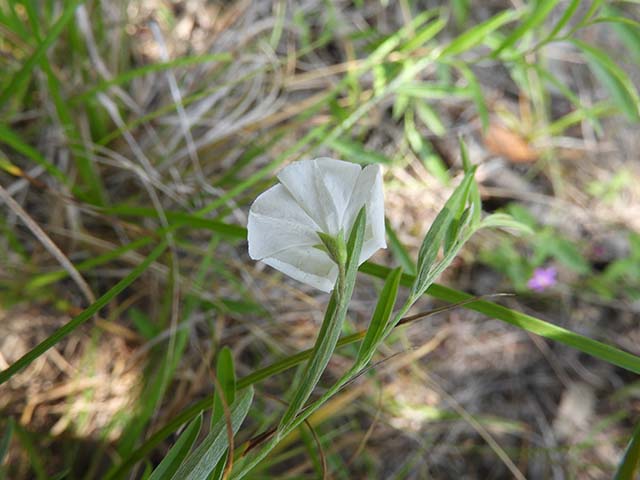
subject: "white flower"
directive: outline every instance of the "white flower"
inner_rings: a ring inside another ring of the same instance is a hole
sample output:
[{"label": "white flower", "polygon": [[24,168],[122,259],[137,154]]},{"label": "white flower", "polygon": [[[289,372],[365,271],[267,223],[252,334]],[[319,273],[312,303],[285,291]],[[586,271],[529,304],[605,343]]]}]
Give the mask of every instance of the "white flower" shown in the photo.
[{"label": "white flower", "polygon": [[324,250],[317,247],[322,244],[317,231],[336,237],[341,229],[347,239],[361,206],[366,205],[366,223],[364,240],[359,261],[361,264],[380,248],[386,248],[385,235],[383,190],[381,168],[377,165],[370,165],[363,169],[355,164],[329,158],[319,158],[314,160],[298,161],[284,168],[277,177],[281,182],[258,196],[251,206],[248,221],[249,254],[252,259],[261,261],[297,280],[327,292],[333,290],[338,274],[338,266]]}]

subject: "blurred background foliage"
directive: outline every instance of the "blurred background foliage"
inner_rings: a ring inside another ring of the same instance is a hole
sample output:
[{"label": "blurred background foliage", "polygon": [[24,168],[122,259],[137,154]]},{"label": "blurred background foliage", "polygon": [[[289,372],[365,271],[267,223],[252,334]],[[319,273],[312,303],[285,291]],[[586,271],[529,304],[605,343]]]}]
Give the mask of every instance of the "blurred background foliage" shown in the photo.
[{"label": "blurred background foliage", "polygon": [[[327,298],[247,259],[244,229],[248,204],[270,184],[282,164],[322,154],[363,164],[380,163],[385,169],[388,251],[377,253],[376,262],[411,271],[425,231],[462,175],[458,138],[468,145],[486,212],[506,212],[532,229],[532,235],[487,230],[476,235],[440,281],[475,294],[516,293],[500,302],[640,355],[640,173],[639,150],[640,11],[635,1],[333,1],[75,0],[6,0],[0,4],[0,200],[0,370],[4,370],[63,327],[67,330],[0,387],[0,474],[7,478],[148,478],[180,433],[182,411],[213,392],[212,376],[221,347],[228,346],[239,379],[312,345]],[[612,478],[638,418],[640,386],[633,374],[472,312],[454,309],[402,329],[389,340],[373,368],[324,406],[311,422],[263,463],[254,478],[398,478],[510,478],[519,472],[527,478]],[[275,423],[294,373],[271,375],[259,383],[241,442]],[[345,335],[364,328],[382,286],[379,280],[360,278]],[[540,268],[553,268],[557,276],[545,291],[533,291],[529,282]],[[339,373],[358,350],[347,346],[331,361],[327,378]],[[422,312],[442,305],[425,298]]]}]

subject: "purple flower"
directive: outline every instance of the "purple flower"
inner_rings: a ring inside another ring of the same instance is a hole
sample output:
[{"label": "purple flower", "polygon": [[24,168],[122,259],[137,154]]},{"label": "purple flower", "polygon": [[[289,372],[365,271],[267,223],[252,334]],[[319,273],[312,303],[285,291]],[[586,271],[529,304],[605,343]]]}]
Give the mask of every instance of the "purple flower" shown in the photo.
[{"label": "purple flower", "polygon": [[541,292],[545,290],[550,287],[554,286],[557,282],[557,271],[555,267],[542,268],[540,267],[535,269],[532,276],[529,280],[527,284],[528,288],[537,292]]}]

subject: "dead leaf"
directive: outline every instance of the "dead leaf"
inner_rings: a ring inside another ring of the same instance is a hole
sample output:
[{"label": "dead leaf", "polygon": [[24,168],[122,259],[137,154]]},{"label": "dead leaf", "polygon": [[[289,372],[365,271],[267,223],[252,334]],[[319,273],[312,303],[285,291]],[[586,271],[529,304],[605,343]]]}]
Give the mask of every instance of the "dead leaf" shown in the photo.
[{"label": "dead leaf", "polygon": [[538,157],[538,153],[531,147],[527,141],[518,134],[498,124],[492,123],[489,128],[485,137],[485,145],[493,154],[502,156],[514,163],[527,163],[534,162]]}]

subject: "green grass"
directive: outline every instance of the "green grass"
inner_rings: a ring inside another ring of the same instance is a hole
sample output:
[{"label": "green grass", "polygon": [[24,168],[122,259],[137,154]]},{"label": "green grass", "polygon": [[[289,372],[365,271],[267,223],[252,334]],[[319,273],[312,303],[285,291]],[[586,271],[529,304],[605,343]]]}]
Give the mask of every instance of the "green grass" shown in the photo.
[{"label": "green grass", "polygon": [[[0,6],[0,182],[65,254],[99,298],[85,309],[67,272],[15,218],[7,204],[2,224],[2,260],[9,268],[0,277],[0,298],[58,311],[67,318],[55,331],[33,335],[29,350],[0,372],[0,384],[13,385],[64,346],[83,331],[103,332],[96,318],[127,334],[133,351],[140,348],[141,394],[113,421],[126,423],[118,439],[95,450],[88,463],[99,469],[106,451],[110,457],[106,478],[149,477],[211,478],[207,462],[216,464],[212,478],[222,478],[230,439],[227,430],[239,431],[230,479],[281,473],[304,456],[318,476],[328,469],[351,468],[331,444],[349,434],[333,421],[303,432],[286,463],[278,461],[277,445],[362,376],[376,376],[369,362],[394,348],[397,328],[409,307],[426,295],[505,323],[635,374],[640,373],[640,358],[604,336],[598,339],[542,318],[434,283],[456,258],[473,265],[473,247],[462,247],[481,226],[479,193],[470,166],[482,160],[462,154],[463,168],[445,155],[459,139],[480,138],[495,121],[513,125],[529,141],[544,145],[540,160],[527,174],[548,177],[556,188],[566,182],[562,153],[550,140],[575,137],[580,126],[603,134],[608,117],[638,122],[640,101],[630,70],[640,66],[634,49],[640,36],[630,5],[595,2],[585,13],[577,2],[539,1],[495,10],[481,18],[471,2],[461,1],[422,12],[414,1],[369,2],[379,13],[363,23],[334,5],[316,1],[309,12],[289,12],[286,2],[277,2],[269,14],[272,26],[254,34],[242,21],[245,11],[222,6],[214,26],[202,34],[212,45],[198,46],[198,37],[180,39],[175,28],[187,13],[164,5],[154,14],[172,51],[170,60],[160,58],[143,19],[123,3],[46,0],[40,5],[12,0]],[[275,172],[290,161],[320,155],[333,155],[358,164],[383,164],[391,192],[398,172],[413,176],[415,159],[431,183],[424,190],[446,191],[468,172],[425,238],[409,243],[422,246],[416,256],[402,241],[416,232],[398,232],[388,211],[387,232],[391,260],[385,265],[367,262],[359,270],[372,279],[377,301],[365,314],[367,328],[356,332],[347,313],[355,280],[367,284],[350,262],[345,296],[330,303],[314,349],[292,349],[281,316],[306,304],[322,310],[327,299],[298,295],[269,270],[259,271],[246,255],[245,215],[252,200],[274,182]],[[618,279],[634,279],[633,272],[594,273],[569,238],[536,229],[490,260],[513,272],[509,258],[529,248],[581,268],[571,268],[611,302]],[[38,428],[11,420],[1,425],[0,457],[8,456],[0,476],[16,473],[17,455],[24,451],[34,460],[27,474],[48,479],[78,468],[71,457],[58,462],[39,438]],[[546,47],[565,46],[600,96],[585,101],[585,92],[559,78]],[[478,72],[488,67],[505,72],[519,97],[518,114],[498,106],[509,98]],[[619,64],[590,33],[598,28],[633,53],[626,64]],[[636,432],[618,472],[622,475],[637,464]],[[247,457],[241,453],[247,438],[279,426],[273,435],[258,442]],[[182,97],[180,109],[169,91],[167,72],[175,77]],[[92,35],[78,26],[77,8],[85,8]],[[330,363],[335,349],[349,365],[341,370]],[[212,385],[214,375],[224,385],[224,403]],[[571,109],[558,115],[552,105],[563,100]],[[492,226],[512,227],[506,217],[497,216]],[[283,403],[262,408],[270,399],[273,390]],[[200,146],[191,152],[184,128]],[[407,304],[394,308],[396,299],[408,296]],[[90,416],[76,419],[91,430]],[[103,347],[100,333],[91,349]],[[409,473],[418,460],[403,463]],[[105,439],[107,427],[95,436]]]}]

